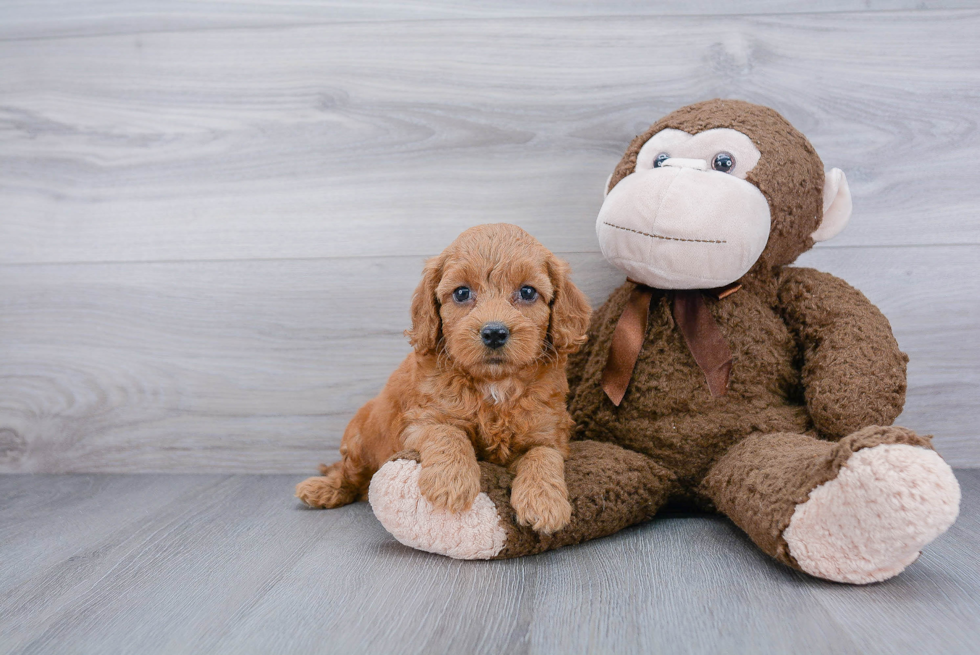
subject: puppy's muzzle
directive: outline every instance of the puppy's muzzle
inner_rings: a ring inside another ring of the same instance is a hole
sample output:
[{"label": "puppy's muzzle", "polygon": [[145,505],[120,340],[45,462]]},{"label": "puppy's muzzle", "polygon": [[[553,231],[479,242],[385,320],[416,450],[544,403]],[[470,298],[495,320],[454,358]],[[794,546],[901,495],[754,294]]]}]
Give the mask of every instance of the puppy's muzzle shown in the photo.
[{"label": "puppy's muzzle", "polygon": [[497,322],[491,322],[485,324],[480,331],[480,335],[484,345],[492,349],[498,349],[505,345],[510,335],[508,328],[503,323]]}]

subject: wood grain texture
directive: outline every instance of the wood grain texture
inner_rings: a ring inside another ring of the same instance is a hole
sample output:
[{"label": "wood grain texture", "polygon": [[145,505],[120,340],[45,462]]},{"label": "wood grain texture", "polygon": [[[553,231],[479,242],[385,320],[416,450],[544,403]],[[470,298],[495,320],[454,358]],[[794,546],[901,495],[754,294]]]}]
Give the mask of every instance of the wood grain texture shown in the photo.
[{"label": "wood grain texture", "polygon": [[315,23],[416,21],[421,20],[565,17],[766,14],[949,9],[976,7],[976,0],[825,0],[815,3],[804,0],[741,0],[737,4],[712,0],[661,0],[655,3],[638,0],[534,0],[498,0],[490,4],[466,0],[414,0],[410,2],[387,0],[352,0],[313,3],[296,0],[175,1],[163,3],[156,0],[8,0],[0,5],[0,39],[27,39],[111,34],[253,27],[283,27]]},{"label": "wood grain texture", "polygon": [[974,652],[980,633],[980,565],[974,545],[980,536],[980,471],[957,471],[964,493],[960,520],[898,578],[861,588],[824,582],[786,568],[765,556],[729,522],[719,517],[667,515],[608,538],[533,557],[497,562],[461,562],[411,550],[393,541],[362,503],[331,511],[304,510],[291,495],[296,476],[0,476],[0,562],[0,650],[6,653],[297,653],[727,653],[942,654]]},{"label": "wood grain texture", "polygon": [[[301,261],[6,266],[0,271],[0,472],[123,472],[156,471],[301,472],[336,458],[341,432],[358,407],[375,394],[409,349],[401,332],[409,326],[408,304],[423,263],[412,256]],[[974,337],[980,320],[980,280],[974,273],[980,253],[978,245],[914,248],[819,249],[802,257],[801,264],[829,271],[858,287],[889,316],[901,346],[910,354],[910,391],[901,424],[936,436],[937,449],[955,466],[980,465],[980,445],[974,427],[975,398],[980,397],[980,346]],[[622,281],[622,275],[596,254],[568,255],[577,279],[597,304]]]},{"label": "wood grain texture", "polygon": [[739,97],[775,106],[811,138],[827,164],[845,169],[855,198],[855,217],[845,233],[801,260],[850,281],[882,307],[911,358],[909,402],[900,422],[936,436],[937,447],[954,465],[980,466],[973,408],[980,393],[980,308],[977,301],[980,210],[974,163],[980,159],[980,14],[975,3],[837,0],[819,5],[761,0],[739,3],[461,2],[191,2],[46,0],[0,4],[0,472],[298,472],[335,456],[341,430],[358,406],[373,395],[406,352],[407,305],[424,256],[435,254],[470,224],[503,221],[520,224],[574,264],[579,282],[597,304],[621,279],[599,256],[593,230],[603,182],[630,138],[668,110],[708,96]]},{"label": "wood grain texture", "polygon": [[604,181],[630,138],[659,116],[688,102],[717,96],[738,97],[776,107],[811,138],[827,164],[846,170],[855,197],[856,223],[833,242],[838,246],[980,243],[974,163],[979,159],[980,10],[747,16],[615,17],[341,23],[304,26],[190,31],[0,42],[0,263],[199,260],[430,254],[466,226],[491,220],[523,223],[561,252],[596,252],[593,224]]}]

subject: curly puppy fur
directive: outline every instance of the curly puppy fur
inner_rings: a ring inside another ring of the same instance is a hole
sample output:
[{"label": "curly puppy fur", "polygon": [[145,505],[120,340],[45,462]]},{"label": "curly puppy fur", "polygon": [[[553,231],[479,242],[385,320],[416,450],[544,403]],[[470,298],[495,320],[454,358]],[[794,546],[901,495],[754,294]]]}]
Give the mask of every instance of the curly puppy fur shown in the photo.
[{"label": "curly puppy fur", "polygon": [[[365,498],[372,475],[393,455],[407,448],[419,452],[421,459],[420,490],[435,508],[457,512],[469,509],[480,490],[479,459],[509,467],[514,475],[510,501],[520,523],[542,533],[551,533],[567,525],[571,514],[563,472],[572,422],[566,410],[567,383],[565,372],[567,357],[583,344],[591,312],[586,296],[570,282],[570,268],[519,227],[505,224],[476,226],[462,233],[443,253],[427,262],[412,303],[412,329],[406,333],[415,349],[394,372],[379,395],[360,408],[341,439],[341,461],[321,468],[322,476],[309,478],[297,486],[296,495],[311,507],[333,508]],[[502,323],[510,334],[504,346],[491,349],[480,336],[488,323]],[[460,303],[453,295],[461,287],[470,288],[470,298]],[[521,287],[531,286],[538,292],[532,301],[521,297]]]}]

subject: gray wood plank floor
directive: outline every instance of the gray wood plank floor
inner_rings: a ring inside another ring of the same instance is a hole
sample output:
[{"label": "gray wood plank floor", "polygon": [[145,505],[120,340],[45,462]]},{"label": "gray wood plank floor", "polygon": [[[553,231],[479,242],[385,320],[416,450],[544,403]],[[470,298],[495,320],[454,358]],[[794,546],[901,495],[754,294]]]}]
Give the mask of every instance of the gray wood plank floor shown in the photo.
[{"label": "gray wood plank floor", "polygon": [[296,476],[82,475],[0,475],[0,653],[606,653],[975,653],[980,639],[980,509],[980,470],[959,470],[964,495],[960,520],[897,579],[862,588],[814,580],[765,558],[728,520],[712,516],[665,516],[612,537],[534,557],[502,562],[459,562],[404,548],[383,531],[365,503],[330,511],[303,510],[290,495]]}]

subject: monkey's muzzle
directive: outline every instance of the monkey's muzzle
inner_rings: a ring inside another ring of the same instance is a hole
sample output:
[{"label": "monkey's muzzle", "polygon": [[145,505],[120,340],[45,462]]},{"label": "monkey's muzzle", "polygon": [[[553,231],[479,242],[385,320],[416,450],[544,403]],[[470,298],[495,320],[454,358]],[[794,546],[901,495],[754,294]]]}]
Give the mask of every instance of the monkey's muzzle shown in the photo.
[{"label": "monkey's muzzle", "polygon": [[633,173],[621,180],[607,195],[597,218],[596,230],[603,255],[631,278],[653,287],[668,289],[712,288],[731,283],[745,274],[758,259],[767,244],[770,226],[769,205],[764,195],[752,184],[734,176],[687,163],[703,160],[683,160],[677,164]]}]

